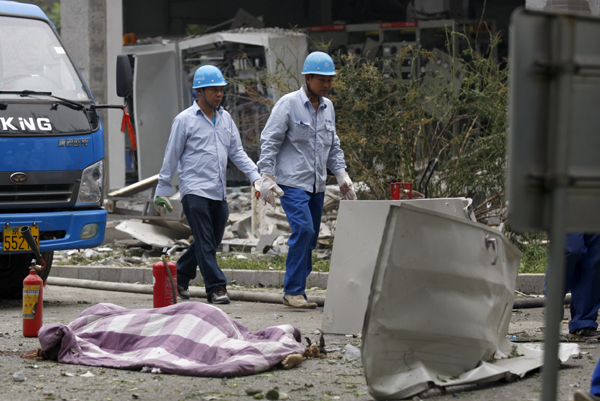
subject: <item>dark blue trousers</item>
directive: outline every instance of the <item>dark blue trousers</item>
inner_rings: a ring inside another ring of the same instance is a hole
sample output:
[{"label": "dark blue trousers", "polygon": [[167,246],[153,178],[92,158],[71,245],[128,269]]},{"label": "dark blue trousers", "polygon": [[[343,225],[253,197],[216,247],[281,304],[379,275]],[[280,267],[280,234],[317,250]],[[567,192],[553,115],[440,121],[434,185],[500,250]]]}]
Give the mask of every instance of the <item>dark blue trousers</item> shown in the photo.
[{"label": "dark blue trousers", "polygon": [[292,230],[292,234],[288,240],[289,249],[286,261],[286,271],[284,281],[284,293],[291,295],[305,295],[306,281],[312,270],[312,252],[316,247],[320,226],[324,200],[324,193],[312,193],[299,189],[280,185],[284,193],[280,200]]},{"label": "dark blue trousers", "polygon": [[596,321],[600,307],[600,235],[576,233],[567,235],[565,244],[566,254],[566,260],[565,295],[569,290],[572,295],[570,306],[571,318],[569,325],[569,331],[590,327],[595,329],[599,326]]},{"label": "dark blue trousers", "polygon": [[228,206],[226,201],[218,201],[194,195],[188,194],[183,197],[182,201],[183,209],[192,230],[194,241],[177,262],[177,284],[187,289],[190,281],[196,277],[196,267],[198,266],[203,277],[208,301],[212,300],[210,296],[219,286],[225,288],[227,284],[226,278],[216,261],[216,250],[222,240],[229,214]]}]

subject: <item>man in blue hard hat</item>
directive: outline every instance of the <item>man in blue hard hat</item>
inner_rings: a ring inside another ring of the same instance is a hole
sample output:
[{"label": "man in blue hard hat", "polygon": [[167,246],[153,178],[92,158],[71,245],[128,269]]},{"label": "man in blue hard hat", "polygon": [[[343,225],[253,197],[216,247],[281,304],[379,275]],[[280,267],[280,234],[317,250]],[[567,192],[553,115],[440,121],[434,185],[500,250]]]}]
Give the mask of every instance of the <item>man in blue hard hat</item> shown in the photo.
[{"label": "man in blue hard hat", "polygon": [[335,128],[335,114],[332,102],[326,96],[331,88],[335,70],[333,61],[327,53],[313,51],[305,60],[302,73],[305,77],[305,86],[282,97],[275,105],[261,135],[261,155],[258,165],[262,173],[260,190],[261,200],[275,206],[275,194],[279,196],[293,233],[288,240],[289,250],[286,261],[283,303],[288,306],[307,309],[315,308],[317,304],[307,301],[305,291],[307,277],[312,272],[312,251],[316,246],[321,222],[328,167],[336,177],[344,199],[352,200],[356,198],[352,183],[346,171],[344,156]]},{"label": "man in blue hard hat", "polygon": [[176,116],[173,122],[156,190],[155,205],[159,212],[172,211],[172,207],[168,198],[172,193],[171,180],[176,169],[179,181],[179,187],[183,209],[191,228],[194,242],[177,261],[177,279],[179,296],[185,299],[190,299],[188,287],[190,281],[196,277],[196,266],[199,266],[205,285],[208,301],[212,303],[225,304],[230,302],[226,289],[227,281],[216,260],[216,250],[222,240],[229,213],[226,197],[226,170],[228,157],[243,172],[247,175],[253,184],[259,185],[260,176],[256,165],[247,155],[243,149],[239,132],[229,113],[220,106],[227,83],[219,69],[211,64],[198,68],[194,75],[193,86],[200,97],[191,106]]}]

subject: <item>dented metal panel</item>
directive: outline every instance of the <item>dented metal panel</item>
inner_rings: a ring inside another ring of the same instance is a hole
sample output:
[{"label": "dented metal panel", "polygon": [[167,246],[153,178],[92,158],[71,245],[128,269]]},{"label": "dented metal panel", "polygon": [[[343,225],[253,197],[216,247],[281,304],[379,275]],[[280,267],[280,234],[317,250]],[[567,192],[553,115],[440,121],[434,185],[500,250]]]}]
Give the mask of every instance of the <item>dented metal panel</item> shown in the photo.
[{"label": "dented metal panel", "polygon": [[362,356],[367,382],[372,396],[384,399],[399,399],[424,391],[439,377],[456,377],[478,367],[482,361],[488,361],[497,353],[508,355],[511,349],[506,337],[510,321],[516,280],[521,254],[501,233],[484,225],[461,218],[404,203],[390,207],[374,273],[364,322]]}]

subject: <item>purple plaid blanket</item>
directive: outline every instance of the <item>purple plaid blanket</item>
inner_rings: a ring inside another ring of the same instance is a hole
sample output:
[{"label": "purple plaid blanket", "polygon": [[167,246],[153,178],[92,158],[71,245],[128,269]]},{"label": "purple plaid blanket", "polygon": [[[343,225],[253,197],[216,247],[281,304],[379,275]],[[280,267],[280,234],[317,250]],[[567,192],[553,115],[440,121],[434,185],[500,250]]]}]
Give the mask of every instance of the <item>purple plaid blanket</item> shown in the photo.
[{"label": "purple plaid blanket", "polygon": [[83,311],[78,318],[67,326],[60,324],[43,325],[38,334],[40,344],[47,357],[63,363],[126,369],[159,368],[164,373],[217,377],[248,375],[266,370],[283,361],[286,356],[296,353],[303,354],[306,349],[302,344],[299,330],[291,325],[273,326],[254,333],[230,318],[217,307],[199,302],[185,302],[166,307],[154,309],[128,309],[109,303],[98,304]]}]

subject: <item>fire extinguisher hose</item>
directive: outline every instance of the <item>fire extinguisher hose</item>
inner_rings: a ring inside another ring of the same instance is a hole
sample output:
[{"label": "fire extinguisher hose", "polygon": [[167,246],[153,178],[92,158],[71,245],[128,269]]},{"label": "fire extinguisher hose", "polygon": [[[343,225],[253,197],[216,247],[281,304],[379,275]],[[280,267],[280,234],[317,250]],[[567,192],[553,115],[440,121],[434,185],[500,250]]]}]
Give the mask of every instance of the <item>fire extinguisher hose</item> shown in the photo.
[{"label": "fire extinguisher hose", "polygon": [[37,263],[42,265],[42,268],[46,268],[46,264],[42,257],[36,242],[28,226],[22,226],[19,230],[21,234],[27,243],[30,247],[37,261]]},{"label": "fire extinguisher hose", "polygon": [[165,266],[169,279],[172,291],[173,300],[173,304],[177,304],[177,294],[172,275],[170,267],[169,268],[165,253],[162,256],[162,260]]}]

